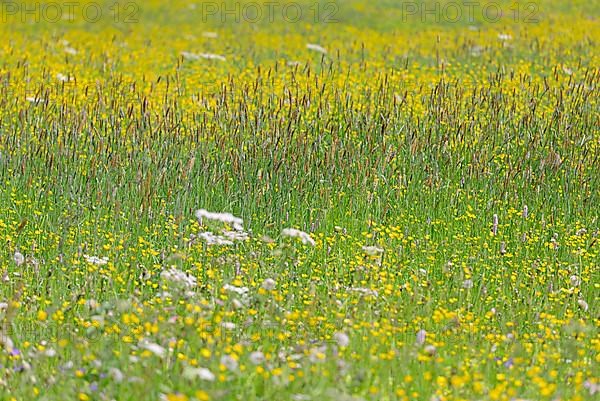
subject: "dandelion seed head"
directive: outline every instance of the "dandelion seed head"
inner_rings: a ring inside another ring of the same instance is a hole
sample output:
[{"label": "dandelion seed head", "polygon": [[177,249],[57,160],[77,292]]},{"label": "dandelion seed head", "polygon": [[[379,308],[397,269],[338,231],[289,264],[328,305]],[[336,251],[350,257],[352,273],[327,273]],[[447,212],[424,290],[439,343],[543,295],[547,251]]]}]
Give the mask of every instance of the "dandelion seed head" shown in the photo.
[{"label": "dandelion seed head", "polygon": [[342,347],[344,348],[348,346],[350,342],[349,336],[346,333],[342,332],[338,332],[333,335],[333,336],[334,341],[339,345],[337,346]]},{"label": "dandelion seed head", "polygon": [[15,252],[13,256],[13,260],[17,266],[20,266],[24,264],[25,260],[25,259],[24,255],[17,250]]}]

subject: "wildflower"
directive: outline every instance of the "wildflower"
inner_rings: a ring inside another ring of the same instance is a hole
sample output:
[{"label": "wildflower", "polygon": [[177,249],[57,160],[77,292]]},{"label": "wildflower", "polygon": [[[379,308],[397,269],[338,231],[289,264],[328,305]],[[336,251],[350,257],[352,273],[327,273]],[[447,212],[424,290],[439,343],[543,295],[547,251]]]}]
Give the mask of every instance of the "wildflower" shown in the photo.
[{"label": "wildflower", "polygon": [[187,288],[192,288],[197,285],[197,281],[195,277],[179,270],[174,267],[169,268],[171,269],[165,270],[160,274],[162,279]]},{"label": "wildflower", "polygon": [[236,293],[236,294],[244,296],[248,294],[249,290],[248,287],[238,287],[233,285],[227,284],[226,283],[223,287],[224,290]]},{"label": "wildflower", "polygon": [[579,306],[584,312],[587,312],[589,308],[589,307],[588,303],[584,300],[579,298],[577,302]]},{"label": "wildflower", "polygon": [[203,32],[202,35],[203,37],[208,38],[217,38],[218,36],[219,35],[215,32]]},{"label": "wildflower", "polygon": [[26,97],[26,101],[30,103],[32,103],[36,105],[43,102],[43,99],[36,97]]},{"label": "wildflower", "polygon": [[181,55],[185,58],[191,60],[207,59],[212,60],[226,61],[226,58],[224,56],[215,54],[207,53],[197,53],[199,54],[183,51],[185,52],[181,52]]},{"label": "wildflower", "polygon": [[10,353],[16,348],[14,348],[14,344],[12,340],[9,336],[2,332],[0,332],[0,346],[2,346],[5,350],[6,351]]},{"label": "wildflower", "polygon": [[232,241],[244,241],[249,239],[249,234],[243,231],[223,231],[222,233],[224,237]]},{"label": "wildflower", "polygon": [[498,227],[498,216],[499,215],[495,214],[493,216],[493,221],[492,232],[494,236],[497,235]]},{"label": "wildflower", "polygon": [[276,286],[276,281],[270,278],[266,278],[261,285],[262,288],[268,291],[272,291]]},{"label": "wildflower", "polygon": [[292,228],[287,228],[282,231],[281,235],[285,237],[295,237],[300,238],[303,244],[307,244],[313,246],[316,244],[309,234],[303,231]]},{"label": "wildflower", "polygon": [[220,245],[225,246],[232,245],[235,243],[234,242],[221,236],[213,234],[212,232],[203,232],[198,234],[198,237],[204,240],[207,244],[208,245]]},{"label": "wildflower", "polygon": [[95,256],[83,255],[83,256],[87,263],[93,264],[98,266],[102,265],[106,265],[108,262],[108,257],[100,257],[102,258]]},{"label": "wildflower", "polygon": [[108,374],[115,382],[119,383],[123,381],[124,376],[122,372],[117,368],[111,367],[113,368],[109,368]]},{"label": "wildflower", "polygon": [[56,76],[57,80],[61,81],[62,82],[69,82],[71,79],[67,76],[63,74],[59,73],[57,73]]},{"label": "wildflower", "polygon": [[581,283],[581,281],[578,276],[575,275],[571,275],[570,278],[570,282],[573,287],[576,287],[580,285]]},{"label": "wildflower", "polygon": [[383,249],[375,246],[363,246],[362,249],[368,256],[376,256],[381,254],[385,251]]},{"label": "wildflower", "polygon": [[502,41],[508,41],[512,39],[512,36],[509,34],[502,33],[498,34],[498,39]]},{"label": "wildflower", "polygon": [[523,208],[522,217],[525,219],[527,219],[528,215],[528,206],[526,205],[525,204]]},{"label": "wildflower", "polygon": [[255,351],[251,353],[249,357],[250,361],[252,364],[257,365],[265,361],[265,357],[263,353],[259,351]]},{"label": "wildflower", "polygon": [[216,378],[214,373],[212,373],[209,369],[200,367],[198,368],[186,367],[183,372],[183,376],[189,379],[198,379],[212,382]]},{"label": "wildflower", "polygon": [[422,329],[418,331],[416,337],[416,344],[420,346],[424,344],[426,340],[427,332],[423,329]]},{"label": "wildflower", "polygon": [[236,328],[236,324],[232,322],[222,322],[220,326],[227,330],[234,330]]},{"label": "wildflower", "polygon": [[473,281],[470,279],[466,279],[468,280],[464,280],[462,286],[465,289],[469,289],[473,288]]},{"label": "wildflower", "polygon": [[427,345],[424,349],[425,353],[431,356],[435,354],[437,350],[435,346],[431,345]]},{"label": "wildflower", "polygon": [[155,343],[150,342],[146,341],[142,341],[139,345],[140,347],[149,351],[155,355],[161,358],[165,356],[166,352],[165,348]]},{"label": "wildflower", "polygon": [[326,358],[327,345],[322,345],[320,346],[311,348],[309,354],[309,360],[313,363],[321,362],[325,360]]},{"label": "wildflower", "polygon": [[229,355],[223,355],[220,359],[220,364],[221,364],[226,367],[229,371],[233,371],[237,370],[238,366],[238,363],[236,359]]},{"label": "wildflower", "polygon": [[22,266],[25,261],[24,255],[22,254],[17,250],[14,254],[13,256],[13,260],[17,266]]},{"label": "wildflower", "polygon": [[200,209],[196,211],[195,215],[201,225],[203,219],[211,220],[221,222],[232,226],[235,230],[239,231],[243,231],[243,220],[240,218],[234,216],[230,213],[222,213],[210,212],[204,209]]},{"label": "wildflower", "polygon": [[596,393],[600,393],[600,384],[593,382],[589,380],[587,380],[583,383],[583,387],[587,389],[588,390],[590,395],[595,395]]},{"label": "wildflower", "polygon": [[323,54],[327,54],[327,50],[321,46],[317,44],[312,44],[310,43],[306,45],[307,49],[322,53]]},{"label": "wildflower", "polygon": [[161,394],[160,399],[162,401],[188,401],[189,399],[185,394],[177,393],[174,393],[170,394]]},{"label": "wildflower", "polygon": [[354,287],[350,287],[346,289],[349,290],[347,291],[362,293],[360,294],[367,295],[376,297],[378,296],[378,292],[376,290],[368,289],[370,288]]},{"label": "wildflower", "polygon": [[348,346],[350,342],[349,337],[346,333],[340,332],[338,332],[334,334],[333,338],[340,347],[346,347]]}]

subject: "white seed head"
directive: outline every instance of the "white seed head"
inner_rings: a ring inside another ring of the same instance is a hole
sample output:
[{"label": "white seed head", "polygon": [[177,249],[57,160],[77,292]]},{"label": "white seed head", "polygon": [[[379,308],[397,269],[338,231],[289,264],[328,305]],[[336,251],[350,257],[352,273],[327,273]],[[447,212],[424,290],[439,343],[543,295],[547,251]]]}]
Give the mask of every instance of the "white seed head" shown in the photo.
[{"label": "white seed head", "polygon": [[25,260],[25,259],[24,255],[17,250],[15,252],[13,256],[13,260],[17,266],[20,266],[24,264]]},{"label": "white seed head", "polygon": [[346,347],[349,345],[350,341],[349,337],[346,333],[342,332],[338,332],[334,334],[333,338],[340,347]]}]

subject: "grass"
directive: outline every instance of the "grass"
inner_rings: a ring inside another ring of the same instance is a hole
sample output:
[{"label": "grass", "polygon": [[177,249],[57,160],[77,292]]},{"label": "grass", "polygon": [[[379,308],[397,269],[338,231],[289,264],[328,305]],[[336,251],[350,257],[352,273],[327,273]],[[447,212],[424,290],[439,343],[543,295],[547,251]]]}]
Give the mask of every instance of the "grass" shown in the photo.
[{"label": "grass", "polygon": [[[74,21],[23,23],[20,13],[3,20],[0,73],[0,237],[3,242],[0,294],[0,399],[13,400],[401,400],[593,400],[599,389],[598,275],[599,153],[597,10],[588,3],[573,6],[550,0],[539,3],[539,23],[525,23],[506,16],[499,22],[404,21],[398,3],[351,1],[340,3],[337,23],[324,23],[308,16],[295,24],[280,18],[252,23],[205,19],[185,1],[140,3],[137,23],[126,23],[107,12],[97,23],[86,23],[76,12]],[[217,220],[195,218],[197,209],[230,213],[243,219],[243,227]],[[310,239],[283,235],[287,227],[304,231]],[[230,245],[214,245],[216,235],[222,241],[235,237]],[[307,48],[307,43],[322,46],[326,53]]]}]

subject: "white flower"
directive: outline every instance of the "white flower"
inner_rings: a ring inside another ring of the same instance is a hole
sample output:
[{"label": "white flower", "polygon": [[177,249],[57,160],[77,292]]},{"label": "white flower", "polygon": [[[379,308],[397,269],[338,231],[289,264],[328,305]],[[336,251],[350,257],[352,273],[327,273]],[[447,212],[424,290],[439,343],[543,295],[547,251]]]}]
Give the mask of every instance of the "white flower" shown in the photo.
[{"label": "white flower", "polygon": [[233,241],[230,240],[218,235],[216,235],[211,232],[203,232],[198,234],[198,237],[204,240],[207,244],[208,245],[216,245],[225,246],[234,245]]},{"label": "white flower", "polygon": [[236,328],[236,324],[232,322],[222,322],[221,325],[224,329],[229,330],[234,330]]},{"label": "white flower", "polygon": [[208,53],[197,53],[199,54],[184,51],[184,52],[179,53],[185,58],[191,60],[207,59],[212,60],[226,61],[225,57],[220,55]]},{"label": "white flower", "polygon": [[425,353],[431,356],[435,354],[436,352],[437,351],[435,346],[431,345],[427,345],[424,349]]},{"label": "white flower", "polygon": [[581,283],[581,282],[578,276],[574,275],[571,275],[570,278],[570,282],[572,286],[576,287],[580,285]]},{"label": "white flower", "polygon": [[583,299],[579,299],[577,302],[580,308],[583,309],[584,312],[587,312],[589,308],[589,307],[588,303],[584,300]]},{"label": "white flower", "polygon": [[56,76],[57,80],[61,81],[62,82],[69,82],[73,80],[68,76],[65,75],[61,73],[57,73]]},{"label": "white flower", "polygon": [[238,287],[233,285],[227,284],[226,283],[223,287],[224,290],[236,293],[236,294],[241,295],[243,296],[248,294],[249,290],[248,287]]},{"label": "white flower", "polygon": [[493,235],[497,235],[498,227],[498,216],[499,215],[495,214],[493,216],[493,222],[492,231]]},{"label": "white flower", "polygon": [[600,392],[600,384],[593,382],[589,380],[587,380],[583,383],[583,387],[587,389],[588,390],[590,395],[594,395],[599,392]]},{"label": "white flower", "polygon": [[0,332],[0,346],[1,346],[6,350],[4,351],[11,352],[14,348],[14,344],[12,340],[9,336],[4,333]]},{"label": "white flower", "polygon": [[67,54],[76,55],[78,53],[77,50],[72,47],[66,46],[64,49],[64,50]]},{"label": "white flower", "polygon": [[17,266],[21,266],[25,261],[24,255],[22,254],[17,250],[14,254],[13,256],[13,260]]},{"label": "white flower", "polygon": [[338,346],[342,347],[346,347],[349,345],[350,341],[349,337],[346,333],[340,332],[338,332],[334,334],[333,339],[337,342]]},{"label": "white flower", "polygon": [[321,46],[317,44],[312,44],[310,43],[306,45],[307,49],[311,50],[325,54],[327,54],[327,50]]},{"label": "white flower", "polygon": [[166,351],[165,348],[155,343],[150,342],[146,341],[142,341],[139,345],[140,347],[149,351],[155,355],[162,358],[166,355]]},{"label": "white flower", "polygon": [[418,331],[416,335],[416,344],[419,345],[419,346],[424,344],[426,340],[427,332],[423,329],[422,329]]},{"label": "white flower", "polygon": [[178,285],[188,288],[192,288],[197,285],[197,281],[195,277],[175,268],[174,266],[169,269],[161,272],[161,278],[164,280],[169,281]]},{"label": "white flower", "polygon": [[360,294],[371,296],[378,297],[378,293],[376,290],[368,289],[370,288],[354,287],[351,287],[347,288],[348,291],[362,293]]},{"label": "white flower", "polygon": [[210,38],[217,38],[218,36],[219,35],[215,32],[203,32],[202,35],[203,37]]},{"label": "white flower", "polygon": [[499,35],[498,33],[498,39],[502,41],[508,41],[512,39],[512,36],[509,34],[504,33],[500,33]]},{"label": "white flower", "polygon": [[213,60],[226,61],[226,59],[224,56],[216,54],[206,53],[201,53],[199,54],[198,54],[201,58]]},{"label": "white flower", "polygon": [[309,234],[303,231],[297,229],[291,228],[287,228],[282,231],[281,235],[285,237],[293,237],[300,238],[303,244],[307,244],[313,246],[315,246],[315,241],[311,238]]},{"label": "white flower", "polygon": [[262,288],[268,291],[275,289],[276,285],[276,281],[270,278],[266,278],[261,285]]},{"label": "white flower", "polygon": [[83,255],[84,258],[88,263],[100,266],[101,265],[106,265],[108,262],[108,257],[100,257],[102,258],[95,256]]},{"label": "white flower", "polygon": [[265,361],[265,357],[263,353],[259,351],[255,351],[251,353],[249,357],[250,361],[252,364],[257,365]]},{"label": "white flower", "polygon": [[116,382],[119,383],[123,381],[124,377],[123,373],[117,368],[111,367],[108,371],[109,376]]},{"label": "white flower", "polygon": [[26,97],[26,101],[30,103],[32,103],[36,105],[42,103],[43,103],[43,99],[36,97]]},{"label": "white flower", "polygon": [[198,379],[208,381],[214,381],[216,377],[209,369],[201,367],[197,368],[188,367],[184,369],[183,376],[189,379]]},{"label": "white flower", "polygon": [[223,231],[222,233],[224,237],[232,241],[244,241],[249,239],[249,234],[243,231]]},{"label": "white flower", "polygon": [[363,246],[362,249],[365,253],[366,254],[370,256],[376,256],[381,254],[385,251],[383,249],[375,246]]},{"label": "white flower", "polygon": [[465,289],[469,289],[473,288],[473,281],[470,279],[466,279],[468,280],[464,280],[462,286]]},{"label": "white flower", "polygon": [[233,371],[237,370],[238,366],[238,363],[236,359],[229,355],[223,355],[220,359],[220,364],[221,364],[227,368],[228,370]]},{"label": "white flower", "polygon": [[222,213],[210,212],[204,209],[200,209],[196,211],[195,215],[201,224],[203,219],[216,221],[231,225],[235,230],[239,231],[243,231],[243,220],[240,218],[234,216],[230,213]]}]

